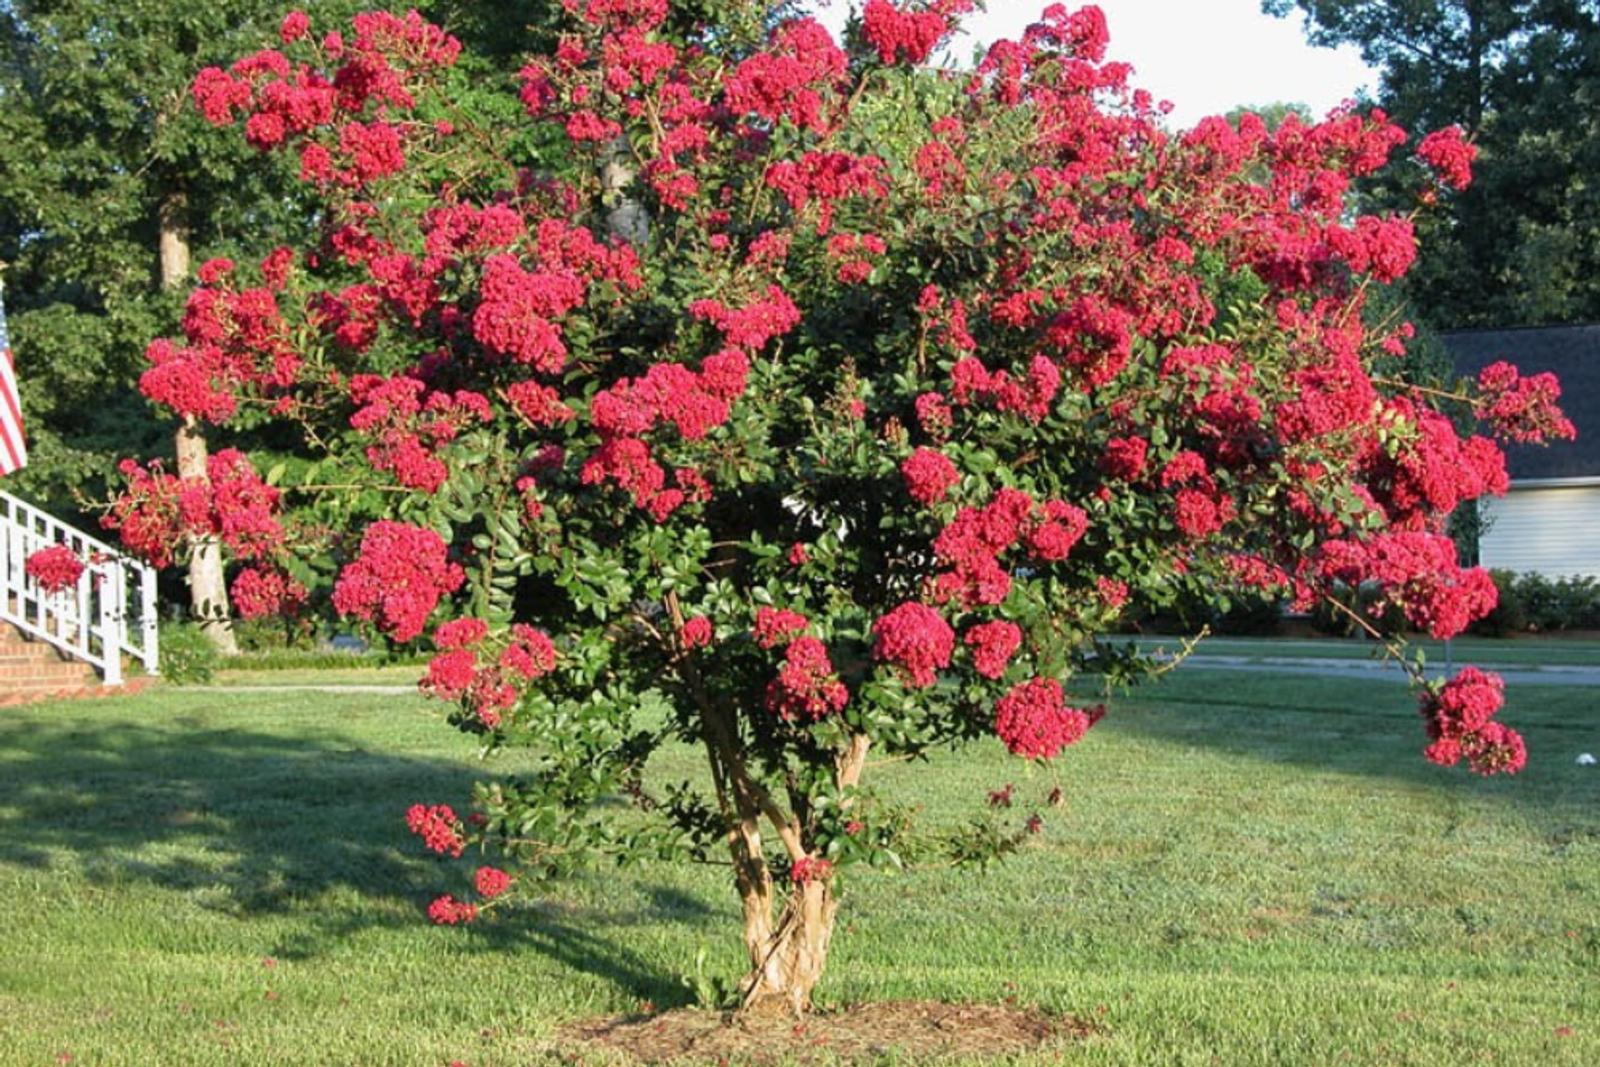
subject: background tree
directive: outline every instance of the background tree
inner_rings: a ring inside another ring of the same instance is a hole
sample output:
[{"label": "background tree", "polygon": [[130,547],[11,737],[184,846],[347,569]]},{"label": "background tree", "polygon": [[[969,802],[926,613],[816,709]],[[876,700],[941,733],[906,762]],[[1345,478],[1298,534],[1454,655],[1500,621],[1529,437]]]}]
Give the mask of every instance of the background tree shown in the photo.
[{"label": "background tree", "polygon": [[[93,0],[0,0],[0,260],[11,261],[8,293],[32,454],[32,464],[6,484],[59,514],[88,523],[89,501],[103,499],[118,456],[166,452],[187,477],[204,477],[208,443],[195,418],[173,430],[133,389],[150,338],[176,331],[193,277],[191,263],[218,256],[258,257],[279,243],[304,241],[317,222],[290,165],[263,164],[249,146],[214,131],[191,106],[190,83],[196,69],[238,54],[277,29],[287,8],[277,0],[221,0],[200,4],[132,4]],[[458,94],[463,108],[487,101],[505,108],[504,84],[558,7],[542,1],[495,6],[492,21],[481,6],[448,1],[432,5],[438,18],[458,23],[470,50],[461,70],[481,84]],[[190,550],[190,604],[225,648],[233,645],[219,547],[201,537]],[[307,6],[318,18],[346,18],[358,6],[350,0],[321,0]],[[255,441],[267,455],[283,441]]]},{"label": "background tree", "polygon": [[[476,871],[478,903],[442,896],[427,909],[436,923],[464,923],[547,877],[590,863],[726,857],[741,904],[750,966],[739,989],[744,1007],[805,1011],[828,956],[844,869],[932,856],[979,865],[1022,845],[1030,828],[986,818],[928,834],[872,792],[872,760],[906,760],[995,735],[1017,756],[1048,763],[1087,735],[1112,691],[1166,667],[1105,638],[1124,610],[1245,588],[1334,606],[1379,637],[1389,620],[1449,637],[1495,603],[1488,575],[1461,567],[1441,524],[1458,502],[1505,489],[1504,456],[1487,436],[1459,433],[1440,404],[1517,441],[1570,432],[1554,406],[1556,383],[1499,367],[1457,390],[1418,389],[1395,375],[1413,331],[1366,315],[1373,292],[1402,279],[1417,254],[1409,217],[1352,212],[1351,183],[1384,170],[1406,135],[1391,122],[1351,112],[1318,124],[1214,119],[1174,137],[1107,52],[1101,12],[1053,7],[1021,42],[998,42],[969,78],[921,68],[969,3],[867,4],[847,51],[818,23],[767,3],[579,0],[563,35],[521,69],[517,120],[461,108],[460,42],[414,14],[363,13],[338,37],[286,22],[283,44],[199,73],[193,95],[206,119],[293,163],[320,208],[307,245],[202,266],[181,337],[155,341],[141,387],[152,400],[228,434],[263,417],[318,459],[297,474],[262,473],[242,451],[217,451],[205,482],[134,464],[111,520],[130,547],[160,561],[196,533],[217,537],[237,562],[234,597],[245,613],[296,612],[319,581],[340,613],[399,643],[428,640],[436,652],[421,687],[486,748],[531,748],[531,773],[477,786],[466,820],[447,804],[416,804],[406,821],[434,852],[498,849],[520,867]],[[1477,671],[1426,685],[1414,663],[1433,762],[1513,773],[1526,759],[1520,736],[1499,722],[1500,682]],[[1444,132],[1392,168],[1421,197],[1467,184],[1471,148]],[[330,499],[316,529],[284,516],[288,491]],[[706,772],[688,781],[657,755],[682,742],[703,751]],[[562,171],[528,166],[549,138],[562,147]],[[641,207],[649,226],[614,226],[619,200]],[[1374,601],[1374,618],[1347,602],[1358,588]]]},{"label": "background tree", "polygon": [[[1264,0],[1262,9],[1277,16],[1303,15],[1313,44],[1354,44],[1382,76],[1376,99],[1403,127],[1420,132],[1459,123],[1481,150],[1472,187],[1448,198],[1447,210],[1420,223],[1419,234],[1432,251],[1405,283],[1421,312],[1440,329],[1600,320],[1600,192],[1589,179],[1600,159],[1600,9],[1592,0]],[[1387,190],[1390,207],[1404,205],[1409,189]]]}]

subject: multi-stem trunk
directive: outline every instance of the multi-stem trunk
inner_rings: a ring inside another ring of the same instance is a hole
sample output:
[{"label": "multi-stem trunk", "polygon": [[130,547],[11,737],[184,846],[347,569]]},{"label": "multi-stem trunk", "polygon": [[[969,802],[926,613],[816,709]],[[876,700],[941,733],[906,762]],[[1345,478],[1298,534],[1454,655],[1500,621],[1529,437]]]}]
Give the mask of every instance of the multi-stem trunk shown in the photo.
[{"label": "multi-stem trunk", "polygon": [[[701,715],[703,735],[730,853],[743,913],[744,941],[751,965],[740,985],[741,1012],[785,1012],[799,1016],[810,1010],[813,992],[825,969],[838,903],[830,876],[808,877],[791,884],[778,910],[779,893],[765,856],[762,833],[763,824],[773,829],[792,865],[814,860],[807,829],[792,812],[785,811],[752,770],[740,735],[738,711],[710,692],[689,649],[677,647],[677,670]],[[842,793],[858,785],[871,741],[863,734],[852,734],[846,747],[834,755],[833,782]],[[664,602],[677,634],[684,630],[684,616],[675,595],[669,593]]]},{"label": "multi-stem trunk", "polygon": [[[791,883],[778,908],[779,896],[763,853],[760,828],[763,815],[778,831],[792,862],[811,858],[796,822],[773,803],[758,783],[751,782],[741,751],[713,743],[712,757],[720,793],[738,818],[727,834],[743,910],[744,940],[751,967],[740,984],[740,1010],[747,1012],[779,1012],[801,1016],[811,1009],[813,991],[824,973],[839,902],[830,877],[817,877]],[[835,761],[835,782],[843,789],[858,783],[868,746],[867,738],[857,735]]]},{"label": "multi-stem trunk", "polygon": [[799,1016],[811,1010],[813,990],[821,979],[826,963],[838,904],[829,879],[793,885],[774,923],[770,880],[767,893],[751,893],[743,883],[740,888],[744,900],[746,945],[752,967],[740,985],[742,1012],[781,1012]]}]

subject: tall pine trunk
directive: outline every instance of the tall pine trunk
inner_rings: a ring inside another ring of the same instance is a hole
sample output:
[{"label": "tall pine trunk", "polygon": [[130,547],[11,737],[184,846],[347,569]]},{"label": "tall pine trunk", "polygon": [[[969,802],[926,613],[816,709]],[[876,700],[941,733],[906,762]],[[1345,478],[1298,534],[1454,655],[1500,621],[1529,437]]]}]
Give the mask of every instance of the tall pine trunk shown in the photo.
[{"label": "tall pine trunk", "polygon": [[[228,655],[236,654],[238,650],[231,623],[231,614],[220,546],[215,538],[198,538],[191,541],[188,576],[192,615],[219,650]],[[186,284],[190,268],[190,252],[186,219],[187,197],[180,191],[171,191],[162,199],[158,212],[160,281],[163,290],[175,290]],[[207,480],[208,445],[199,422],[189,415],[176,432],[177,471],[180,477]]]}]

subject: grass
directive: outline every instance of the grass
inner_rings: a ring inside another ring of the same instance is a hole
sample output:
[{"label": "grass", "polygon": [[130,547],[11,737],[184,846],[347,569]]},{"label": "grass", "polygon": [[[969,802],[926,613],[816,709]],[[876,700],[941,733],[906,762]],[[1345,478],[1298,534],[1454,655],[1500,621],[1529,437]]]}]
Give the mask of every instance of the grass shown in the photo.
[{"label": "grass", "polygon": [[413,665],[387,665],[383,666],[345,666],[316,669],[279,667],[261,669],[250,666],[230,666],[217,672],[208,685],[219,686],[332,686],[357,685],[414,686],[425,672],[425,667]]},{"label": "grass", "polygon": [[[852,875],[823,998],[1017,999],[1098,1019],[1107,1033],[1040,1064],[1591,1064],[1600,1062],[1600,772],[1573,764],[1577,751],[1597,748],[1596,690],[1543,686],[1504,713],[1528,733],[1533,765],[1517,780],[1480,780],[1424,764],[1413,710],[1391,684],[1222,672],[1181,674],[1116,709],[1061,766],[1068,801],[1029,849],[986,875],[948,870]],[[708,973],[738,972],[734,904],[721,869],[655,867],[597,874],[552,888],[540,905],[463,931],[427,927],[419,911],[434,894],[465,889],[467,867],[418,854],[399,817],[411,800],[458,800],[478,772],[474,748],[410,695],[168,692],[7,712],[0,726],[0,892],[10,904],[0,935],[0,1064],[218,1064],[507,1065],[545,1062],[539,1045],[560,1023],[593,1014],[688,1003],[683,977],[703,950]],[[990,788],[1016,781],[1020,819],[1053,783],[988,743],[881,775],[887,793],[923,803],[930,820],[957,821],[977,808]],[[699,764],[688,751],[669,754],[670,771],[692,773]]]}]

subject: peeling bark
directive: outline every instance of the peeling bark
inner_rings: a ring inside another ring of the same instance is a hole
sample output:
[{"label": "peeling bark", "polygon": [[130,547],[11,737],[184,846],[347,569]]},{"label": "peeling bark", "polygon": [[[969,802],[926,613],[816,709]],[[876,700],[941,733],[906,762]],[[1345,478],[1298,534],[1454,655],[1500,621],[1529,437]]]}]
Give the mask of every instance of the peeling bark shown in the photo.
[{"label": "peeling bark", "polygon": [[[191,540],[188,575],[192,615],[219,651],[227,655],[237,654],[238,650],[231,623],[231,616],[220,545],[212,537]],[[188,198],[180,191],[173,191],[162,199],[158,212],[158,249],[160,280],[163,290],[176,289],[186,284],[190,269],[190,251],[186,218]],[[191,416],[186,418],[177,430],[175,443],[179,478],[207,479],[208,444],[198,421]]]}]

